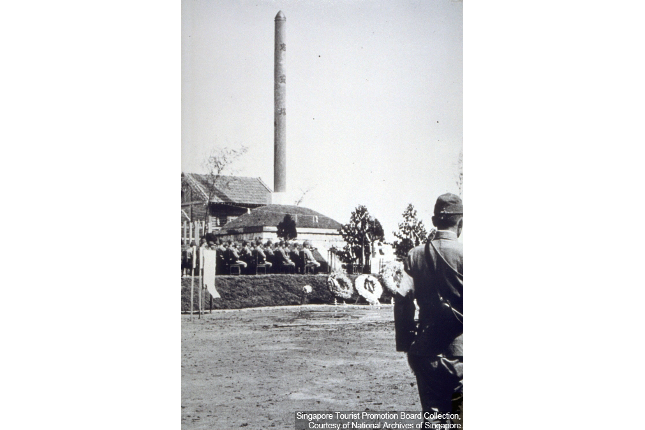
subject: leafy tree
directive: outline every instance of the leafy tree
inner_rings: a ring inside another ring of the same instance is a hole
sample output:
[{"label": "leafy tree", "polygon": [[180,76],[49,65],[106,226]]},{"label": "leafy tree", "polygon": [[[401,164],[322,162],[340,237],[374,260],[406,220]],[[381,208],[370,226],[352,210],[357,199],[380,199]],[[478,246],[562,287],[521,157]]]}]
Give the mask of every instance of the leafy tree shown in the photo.
[{"label": "leafy tree", "polygon": [[218,238],[214,233],[206,233],[204,237],[205,238],[207,242],[212,242],[216,243]]},{"label": "leafy tree", "polygon": [[405,258],[411,249],[426,242],[428,237],[428,233],[422,221],[417,218],[417,212],[413,205],[409,204],[403,214],[402,213],[404,221],[398,224],[399,232],[393,232],[394,236],[400,240],[394,243],[395,251],[396,256],[400,259]]},{"label": "leafy tree", "polygon": [[342,226],[339,231],[346,243],[344,249],[336,251],[336,255],[346,264],[360,262],[364,267],[370,253],[371,245],[374,241],[384,241],[384,231],[380,222],[371,216],[365,206],[359,205],[351,214],[349,223]]},{"label": "leafy tree", "polygon": [[277,236],[284,240],[291,240],[297,238],[297,234],[296,223],[288,213],[284,218],[283,221],[278,224],[277,229]]}]

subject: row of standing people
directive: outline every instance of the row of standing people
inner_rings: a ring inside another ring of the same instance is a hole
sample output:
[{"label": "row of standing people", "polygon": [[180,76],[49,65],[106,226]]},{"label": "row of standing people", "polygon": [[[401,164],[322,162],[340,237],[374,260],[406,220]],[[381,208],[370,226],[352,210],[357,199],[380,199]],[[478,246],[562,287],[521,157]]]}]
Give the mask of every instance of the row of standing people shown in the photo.
[{"label": "row of standing people", "polygon": [[[241,243],[234,241],[225,242],[220,239],[215,242],[208,242],[202,237],[197,252],[202,249],[212,249],[217,251],[217,261],[216,268],[217,274],[228,274],[231,265],[239,265],[242,273],[248,274],[256,272],[255,268],[259,265],[264,265],[267,273],[273,272],[278,273],[282,272],[291,273],[305,273],[307,268],[311,268],[314,273],[322,266],[314,257],[311,243],[307,239],[303,243],[279,241],[274,244],[270,239],[264,244],[260,238],[253,241],[245,241]],[[192,266],[192,259],[197,257],[196,266],[200,265],[198,255],[192,256],[192,250],[195,245],[193,241],[190,248],[182,252],[182,275],[188,275]]]}]

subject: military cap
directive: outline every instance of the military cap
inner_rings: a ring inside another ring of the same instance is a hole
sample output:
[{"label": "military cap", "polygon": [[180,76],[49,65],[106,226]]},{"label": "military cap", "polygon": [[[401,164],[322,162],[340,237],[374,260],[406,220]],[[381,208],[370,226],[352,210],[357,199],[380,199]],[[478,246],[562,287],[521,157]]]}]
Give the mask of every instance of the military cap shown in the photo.
[{"label": "military cap", "polygon": [[463,215],[463,204],[461,198],[458,196],[450,193],[446,193],[438,197],[435,205],[434,212],[434,216],[449,215]]}]

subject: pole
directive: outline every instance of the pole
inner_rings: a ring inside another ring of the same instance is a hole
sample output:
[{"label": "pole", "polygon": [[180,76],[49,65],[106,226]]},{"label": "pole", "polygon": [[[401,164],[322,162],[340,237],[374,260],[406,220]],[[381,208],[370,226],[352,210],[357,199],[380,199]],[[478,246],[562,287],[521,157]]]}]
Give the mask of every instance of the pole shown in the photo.
[{"label": "pole", "polygon": [[[190,305],[190,309],[191,321],[193,317],[194,299],[194,278],[195,277],[191,276],[191,290]],[[191,273],[192,275],[193,271],[191,268]]]},{"label": "pole", "polygon": [[202,275],[200,279],[199,299],[199,318],[201,318],[203,306],[203,295],[204,285],[203,268],[202,270]]},{"label": "pole", "polygon": [[193,318],[194,288],[194,269],[195,271],[198,256],[197,253],[197,247],[192,245],[191,250],[191,319]]},{"label": "pole", "polygon": [[201,282],[202,278],[201,273],[203,270],[204,263],[203,260],[203,255],[202,248],[196,248],[195,251],[196,254],[199,249],[199,259],[198,278],[198,286],[200,286],[202,281]]},{"label": "pole", "polygon": [[364,271],[365,261],[365,237],[363,236],[362,242],[362,246],[361,263],[361,275]]},{"label": "pole", "polygon": [[[216,248],[215,253],[215,262],[216,260],[215,267],[215,280],[217,277],[217,253],[219,252]],[[212,314],[212,310],[213,298],[212,293],[210,296],[210,300],[209,313]],[[215,283],[216,285],[216,282]]]}]

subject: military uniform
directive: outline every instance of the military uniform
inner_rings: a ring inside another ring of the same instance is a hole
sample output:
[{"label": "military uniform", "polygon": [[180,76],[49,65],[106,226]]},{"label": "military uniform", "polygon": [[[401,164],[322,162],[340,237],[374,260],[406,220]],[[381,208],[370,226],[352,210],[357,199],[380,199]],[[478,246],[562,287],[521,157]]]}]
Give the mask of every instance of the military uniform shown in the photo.
[{"label": "military uniform", "polygon": [[279,261],[278,266],[280,267],[291,266],[295,269],[295,263],[289,258],[288,253],[284,246],[279,246],[275,253],[277,260]]},{"label": "military uniform", "polygon": [[309,248],[305,248],[304,247],[303,252],[306,258],[305,262],[308,264],[315,266],[316,268],[320,267],[320,263],[316,260],[313,254]]},{"label": "military uniform", "polygon": [[270,270],[272,266],[272,262],[268,261],[265,253],[263,249],[261,244],[258,244],[255,250],[257,258],[256,262],[258,263],[256,264],[262,264],[266,265]]},{"label": "military uniform", "polygon": [[217,254],[216,255],[216,273],[222,275],[220,274],[225,274],[226,260],[226,254],[227,250],[223,243],[218,243],[216,250]]},{"label": "military uniform", "polygon": [[269,241],[267,243],[264,250],[266,255],[266,261],[272,263],[272,265],[276,265],[275,258],[275,254],[273,248],[272,250],[272,245]]},{"label": "military uniform", "polygon": [[[400,286],[400,293],[395,300],[395,322],[397,350],[408,352],[408,361],[416,376],[423,411],[431,413],[434,411],[460,413],[462,409],[461,403],[463,388],[463,248],[461,243],[457,241],[457,232],[439,229],[433,239],[427,243],[411,250],[404,262],[405,274]],[[416,299],[419,310],[418,326],[414,320],[415,308],[413,299]],[[460,215],[454,206],[447,206],[454,210],[443,214]],[[447,423],[447,420],[428,420],[435,423]],[[459,212],[461,212],[461,201],[457,196],[449,195],[459,200]],[[438,212],[435,206],[435,217]],[[437,205],[441,207],[439,199]]]},{"label": "military uniform", "polygon": [[238,264],[242,266],[242,267],[246,269],[247,265],[247,263],[241,259],[240,255],[235,245],[233,245],[229,247],[229,248],[231,264]]}]

